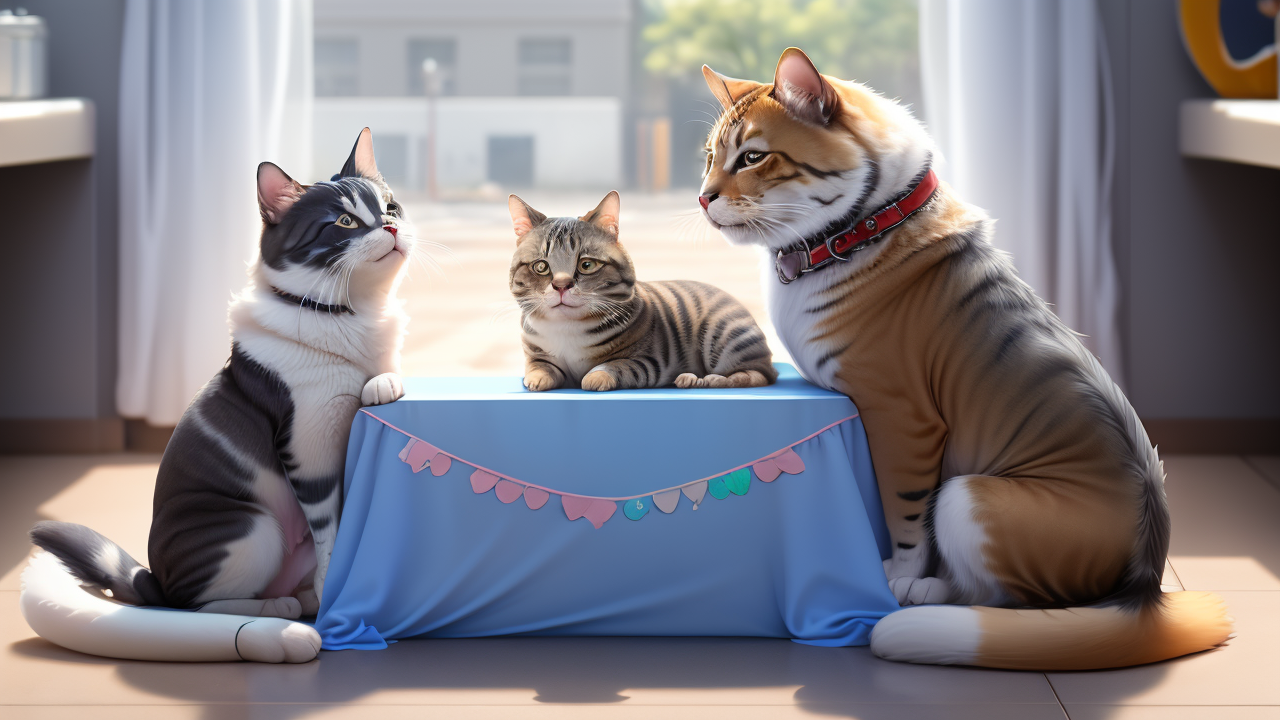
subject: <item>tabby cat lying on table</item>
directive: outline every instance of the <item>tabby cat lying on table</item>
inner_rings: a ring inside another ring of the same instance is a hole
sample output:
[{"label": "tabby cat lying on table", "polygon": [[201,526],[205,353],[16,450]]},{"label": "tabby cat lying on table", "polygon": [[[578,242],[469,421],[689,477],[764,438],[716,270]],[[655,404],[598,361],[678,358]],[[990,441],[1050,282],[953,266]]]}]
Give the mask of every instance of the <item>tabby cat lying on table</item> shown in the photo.
[{"label": "tabby cat lying on table", "polygon": [[[72,649],[112,657],[156,660],[304,662],[316,657],[321,639],[311,627],[278,619],[317,613],[339,519],[344,458],[349,430],[359,406],[391,402],[404,394],[397,372],[405,318],[395,293],[414,242],[401,228],[401,211],[375,165],[371,133],[363,129],[342,171],[330,181],[303,187],[270,162],[260,164],[256,178],[263,223],[260,260],[250,269],[251,283],[231,304],[232,354],[224,369],[203,388],[179,421],[159,466],[148,549],[151,570],[140,565],[115,543],[82,525],[41,521],[31,532],[34,542],[58,559],[40,553],[24,575],[23,613],[38,634]],[[127,605],[197,608],[205,614],[162,612]]]},{"label": "tabby cat lying on table", "polygon": [[518,240],[509,275],[510,288],[522,311],[522,338],[526,357],[525,386],[535,392],[570,386],[595,391],[675,385],[679,387],[748,387],[769,385],[778,377],[763,333],[744,306],[726,292],[704,283],[689,281],[637,282],[631,258],[618,240],[619,195],[611,191],[595,209],[580,218],[547,218],[514,195],[509,197],[509,208]]},{"label": "tabby cat lying on table", "polygon": [[[772,84],[727,78],[703,67],[708,84],[725,110],[708,137],[706,170],[700,200],[705,216],[733,244],[762,246],[771,276],[766,284],[771,317],[800,371],[811,382],[849,395],[863,417],[894,549],[884,568],[900,604],[953,603],[987,607],[914,607],[892,614],[876,626],[871,642],[874,653],[894,660],[1025,669],[1087,669],[1147,663],[1211,648],[1227,639],[1231,627],[1219,598],[1208,593],[1160,592],[1170,534],[1161,463],[1132,407],[1091,353],[1017,275],[1008,257],[990,246],[991,225],[984,211],[966,203],[930,171],[933,143],[906,109],[861,85],[821,75],[803,53],[792,47],[781,56]],[[1044,608],[1034,612],[994,608]]]}]

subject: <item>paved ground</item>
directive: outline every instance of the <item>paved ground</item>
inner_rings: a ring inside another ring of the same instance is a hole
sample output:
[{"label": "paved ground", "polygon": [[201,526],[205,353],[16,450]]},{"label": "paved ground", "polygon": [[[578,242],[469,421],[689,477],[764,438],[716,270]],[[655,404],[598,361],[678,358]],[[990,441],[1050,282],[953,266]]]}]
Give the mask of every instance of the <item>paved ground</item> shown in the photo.
[{"label": "paved ground", "polygon": [[[490,202],[439,205],[411,204],[407,208],[421,238],[446,245],[448,250],[425,246],[400,291],[412,319],[403,357],[405,375],[463,376],[468,375],[521,375],[523,371],[517,308],[508,289],[508,268],[516,244],[504,200]],[[765,315],[759,280],[759,255],[752,249],[731,247],[696,214],[696,191],[690,190],[675,195],[623,195],[620,238],[636,264],[641,280],[698,279],[718,285],[742,300],[769,333],[776,360],[788,360]],[[548,216],[580,215],[594,208],[604,194],[578,195],[530,193],[525,200]]]},{"label": "paved ground", "polygon": [[1168,457],[1168,494],[1175,520],[1168,584],[1222,592],[1237,623],[1238,637],[1225,648],[1156,665],[1116,671],[1045,674],[902,665],[877,660],[864,648],[815,648],[780,640],[689,638],[512,639],[404,641],[380,652],[324,652],[318,661],[299,666],[168,664],[103,660],[65,651],[33,635],[18,612],[18,575],[28,552],[25,531],[38,519],[76,520],[106,533],[144,562],[156,455],[0,457],[0,716],[8,720],[87,717],[126,720],[266,718],[631,718],[776,718],[820,716],[866,718],[1148,720],[1280,718],[1280,481],[1280,458]]}]

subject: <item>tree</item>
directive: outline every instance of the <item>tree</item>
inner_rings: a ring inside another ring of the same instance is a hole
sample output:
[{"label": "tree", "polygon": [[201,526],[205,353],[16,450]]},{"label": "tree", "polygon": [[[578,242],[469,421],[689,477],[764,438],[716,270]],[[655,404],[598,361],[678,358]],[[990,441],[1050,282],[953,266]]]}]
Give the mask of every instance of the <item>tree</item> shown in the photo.
[{"label": "tree", "polygon": [[652,73],[685,78],[698,72],[704,62],[725,75],[770,83],[777,59],[787,46],[803,48],[822,73],[866,83],[889,96],[918,106],[920,94],[916,4],[915,0],[648,0],[644,65]]}]

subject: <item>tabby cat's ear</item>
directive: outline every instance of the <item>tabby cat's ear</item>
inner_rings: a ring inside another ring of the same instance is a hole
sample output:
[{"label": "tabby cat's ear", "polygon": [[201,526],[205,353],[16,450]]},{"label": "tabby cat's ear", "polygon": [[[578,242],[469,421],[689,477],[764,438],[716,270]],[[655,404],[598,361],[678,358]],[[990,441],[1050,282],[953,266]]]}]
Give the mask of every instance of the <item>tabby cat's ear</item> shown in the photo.
[{"label": "tabby cat's ear", "polygon": [[272,162],[264,162],[259,165],[257,173],[257,190],[260,213],[265,223],[276,225],[302,193],[303,187]]},{"label": "tabby cat's ear", "polygon": [[790,47],[782,53],[775,71],[774,86],[771,94],[787,111],[791,116],[802,121],[824,126],[832,118],[838,103],[838,96],[832,86],[818,71],[806,54],[798,48]]},{"label": "tabby cat's ear", "polygon": [[363,177],[374,181],[381,182],[382,178],[376,166],[371,130],[366,126],[360,133],[350,155],[339,174],[340,177]]},{"label": "tabby cat's ear", "polygon": [[703,74],[709,88],[724,110],[730,109],[739,99],[763,85],[757,82],[732,78],[719,74],[705,64],[702,69]]},{"label": "tabby cat's ear", "polygon": [[545,220],[546,216],[528,205],[516,195],[512,194],[509,198],[508,205],[513,224],[513,228],[517,237],[518,241],[533,228]]},{"label": "tabby cat's ear", "polygon": [[595,209],[580,217],[579,220],[595,225],[611,235],[616,239],[619,233],[618,224],[618,219],[620,211],[620,198],[617,191],[610,191]]}]

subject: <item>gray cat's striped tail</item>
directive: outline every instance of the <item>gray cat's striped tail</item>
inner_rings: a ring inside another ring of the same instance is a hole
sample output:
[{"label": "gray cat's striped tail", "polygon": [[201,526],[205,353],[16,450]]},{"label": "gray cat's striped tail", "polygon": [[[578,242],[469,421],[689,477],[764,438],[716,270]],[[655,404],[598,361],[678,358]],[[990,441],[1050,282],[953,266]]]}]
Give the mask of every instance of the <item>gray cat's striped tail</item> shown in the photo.
[{"label": "gray cat's striped tail", "polygon": [[93,530],[78,524],[53,521],[40,521],[29,531],[33,543],[57,557],[81,584],[102,591],[110,591],[110,597],[117,601],[135,605],[168,606],[163,592],[154,575],[114,542]]}]

